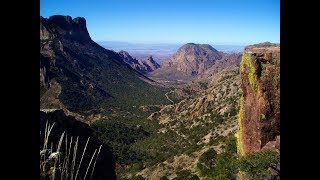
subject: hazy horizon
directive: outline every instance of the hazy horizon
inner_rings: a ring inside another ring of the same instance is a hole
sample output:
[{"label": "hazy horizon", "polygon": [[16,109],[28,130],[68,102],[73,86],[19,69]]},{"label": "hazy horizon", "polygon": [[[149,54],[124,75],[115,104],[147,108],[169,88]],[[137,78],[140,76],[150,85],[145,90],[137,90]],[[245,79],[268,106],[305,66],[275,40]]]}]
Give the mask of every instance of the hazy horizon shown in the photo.
[{"label": "hazy horizon", "polygon": [[[173,55],[177,50],[179,48],[186,43],[139,43],[131,42],[109,41],[98,41],[96,42],[105,48],[117,52],[118,52],[122,50],[126,51],[133,57],[140,59],[144,59],[148,57],[150,55],[152,55],[155,60],[160,64],[166,59]],[[245,46],[243,45],[228,45],[208,43],[210,45],[214,48],[220,51],[227,53],[236,53],[243,52]]]},{"label": "hazy horizon", "polygon": [[91,37],[95,41],[109,41],[143,43],[179,43],[183,44],[188,42],[212,44],[213,43],[223,45],[246,45],[269,41],[269,42],[280,43],[280,0],[263,0],[259,1],[251,0],[239,0],[235,1],[229,0],[170,0],[156,0],[152,1],[140,0],[133,1],[127,0],[115,0],[101,1],[97,0],[87,1],[78,1],[74,0],[62,1],[40,0],[40,15],[47,18],[53,15],[68,15],[73,18],[78,17],[84,17],[87,21],[87,27]]}]

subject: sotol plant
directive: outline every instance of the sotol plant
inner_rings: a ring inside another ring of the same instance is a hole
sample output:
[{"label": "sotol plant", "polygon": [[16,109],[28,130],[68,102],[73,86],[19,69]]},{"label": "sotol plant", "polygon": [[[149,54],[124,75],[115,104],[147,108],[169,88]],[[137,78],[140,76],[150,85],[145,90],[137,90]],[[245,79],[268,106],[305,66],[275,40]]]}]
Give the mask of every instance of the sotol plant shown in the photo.
[{"label": "sotol plant", "polygon": [[[83,150],[82,155],[80,158],[80,162],[77,164],[78,141],[79,137],[77,137],[74,143],[72,135],[68,143],[68,138],[65,132],[61,133],[60,139],[55,149],[52,142],[49,149],[48,143],[49,137],[52,130],[55,124],[54,122],[51,126],[47,121],[45,128],[44,137],[44,141],[42,149],[40,145],[40,179],[50,179],[52,180],[59,179],[63,180],[92,179],[95,167],[102,145],[100,145],[99,149],[95,149],[94,153],[92,155],[89,163],[86,169],[84,177],[79,177],[79,171],[82,164],[83,159],[86,152],[86,149],[90,139],[90,137],[87,139],[86,144]],[[63,153],[61,147],[63,142],[65,145],[65,150]],[[89,171],[92,164],[92,169],[89,175]],[[41,136],[41,130],[40,133]]]}]

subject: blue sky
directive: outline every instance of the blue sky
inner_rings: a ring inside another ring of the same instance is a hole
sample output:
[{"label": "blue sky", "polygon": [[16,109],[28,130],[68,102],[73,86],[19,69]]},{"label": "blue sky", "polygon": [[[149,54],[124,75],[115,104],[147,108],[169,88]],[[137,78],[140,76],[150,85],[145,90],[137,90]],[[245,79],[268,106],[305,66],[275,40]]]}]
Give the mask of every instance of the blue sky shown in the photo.
[{"label": "blue sky", "polygon": [[96,41],[116,41],[129,42],[152,43],[185,43],[189,42],[200,43],[223,44],[245,45],[267,41],[280,43],[280,0],[40,0],[40,16],[47,17],[57,14],[65,15],[69,15],[73,18],[78,17],[85,17],[87,21],[87,27],[92,39]]}]

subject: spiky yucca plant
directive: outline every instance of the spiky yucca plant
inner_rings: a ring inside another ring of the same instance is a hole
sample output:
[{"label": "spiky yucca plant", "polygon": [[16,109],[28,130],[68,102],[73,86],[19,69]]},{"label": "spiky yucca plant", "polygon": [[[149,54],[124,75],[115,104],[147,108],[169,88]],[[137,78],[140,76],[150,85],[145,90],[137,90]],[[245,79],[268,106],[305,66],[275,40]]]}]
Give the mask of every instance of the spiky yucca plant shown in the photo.
[{"label": "spiky yucca plant", "polygon": [[[42,148],[40,146],[40,179],[49,179],[53,180],[57,179],[66,180],[76,180],[80,179],[83,180],[88,179],[92,179],[93,174],[95,167],[102,145],[100,145],[99,149],[95,149],[94,153],[92,155],[89,163],[86,169],[84,177],[79,177],[79,172],[90,138],[90,136],[87,140],[78,164],[77,165],[78,159],[77,155],[78,149],[78,141],[79,137],[76,137],[73,143],[74,139],[71,135],[69,142],[67,136],[64,131],[61,135],[58,144],[51,143],[50,147],[48,146],[49,138],[51,132],[55,124],[54,122],[51,126],[47,121],[45,128],[44,136],[44,140]],[[61,147],[63,142],[65,146],[65,150],[63,153]],[[91,167],[91,173],[89,173]],[[40,133],[41,136],[41,130]]]}]

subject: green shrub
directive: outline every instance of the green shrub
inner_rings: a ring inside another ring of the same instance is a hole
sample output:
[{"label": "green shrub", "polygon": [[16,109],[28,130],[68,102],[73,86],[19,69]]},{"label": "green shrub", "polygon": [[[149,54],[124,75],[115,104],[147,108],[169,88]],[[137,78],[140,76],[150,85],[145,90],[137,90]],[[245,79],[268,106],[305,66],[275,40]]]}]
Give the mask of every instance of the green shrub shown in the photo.
[{"label": "green shrub", "polygon": [[130,179],[132,180],[146,180],[140,175],[136,176],[135,176]]},{"label": "green shrub", "polygon": [[212,148],[202,154],[199,159],[197,166],[200,171],[201,175],[205,176],[209,174],[211,174],[216,162],[217,152]]},{"label": "green shrub", "polygon": [[146,131],[140,127],[129,127],[122,123],[114,121],[110,121],[106,120],[107,121],[98,121],[93,124],[92,123],[92,127],[96,136],[103,142],[111,146],[113,151],[116,156],[118,162],[122,164],[129,164],[137,162],[143,160],[144,156],[143,153],[137,152],[130,147],[139,140],[150,136],[150,133]]},{"label": "green shrub", "polygon": [[224,120],[223,116],[220,115],[220,114],[213,112],[211,115],[212,120],[218,124],[221,124]]},{"label": "green shrub", "polygon": [[170,180],[165,176],[163,176],[159,179],[162,180]]},{"label": "green shrub", "polygon": [[177,177],[176,177],[172,180],[200,180],[198,176],[194,174],[193,174],[188,170],[182,170],[178,172],[177,173]]},{"label": "green shrub", "polygon": [[226,140],[226,143],[225,152],[227,152],[231,154],[233,154],[237,153],[237,149],[236,138],[233,136],[230,137],[230,138]]},{"label": "green shrub", "polygon": [[237,170],[238,170],[236,154],[236,141],[234,137],[224,139],[225,142],[225,152],[221,153],[222,154],[217,154],[214,149],[210,149],[206,152],[201,155],[198,162],[197,166],[199,170],[201,175],[207,178],[212,179],[227,180],[236,178]]},{"label": "green shrub", "polygon": [[142,162],[138,162],[133,164],[132,165],[130,169],[131,171],[136,172],[140,171],[144,169],[144,166]]},{"label": "green shrub", "polygon": [[199,162],[204,164],[209,167],[214,165],[216,157],[217,157],[217,152],[212,148],[208,150],[201,155],[199,159]]},{"label": "green shrub", "polygon": [[252,153],[239,159],[239,167],[240,171],[245,172],[246,176],[253,179],[269,179],[276,175],[275,173],[274,175],[270,169],[271,165],[272,167],[276,167],[278,163],[280,163],[280,154],[274,151],[266,151],[264,152]]},{"label": "green shrub", "polygon": [[237,160],[236,155],[228,152],[224,152],[224,153],[219,154],[216,159],[216,165],[213,169],[213,173],[210,174],[213,174],[214,179],[219,179],[223,180],[236,179],[237,169]]}]

